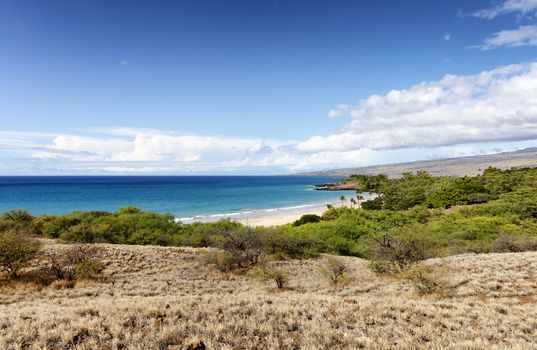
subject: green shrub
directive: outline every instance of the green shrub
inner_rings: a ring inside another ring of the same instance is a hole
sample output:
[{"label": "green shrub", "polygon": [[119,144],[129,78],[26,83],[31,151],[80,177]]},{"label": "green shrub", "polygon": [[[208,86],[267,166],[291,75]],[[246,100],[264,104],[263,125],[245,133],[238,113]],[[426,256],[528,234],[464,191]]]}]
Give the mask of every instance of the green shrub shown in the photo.
[{"label": "green shrub", "polygon": [[274,281],[278,289],[283,289],[288,285],[290,278],[289,272],[285,269],[276,267],[272,265],[266,265],[255,269],[251,271],[251,274],[261,280],[266,281]]},{"label": "green shrub", "polygon": [[0,232],[9,231],[14,231],[20,234],[25,234],[32,235],[37,233],[34,224],[34,218],[28,211],[21,209],[14,209],[0,214]]},{"label": "green shrub", "polygon": [[9,278],[16,278],[18,271],[37,255],[41,245],[39,241],[27,235],[18,233],[14,231],[8,231],[6,232],[0,233],[0,269],[7,273]]},{"label": "green shrub", "polygon": [[439,273],[432,267],[419,264],[401,273],[401,277],[411,282],[413,285],[417,293],[421,295],[426,295],[436,293],[444,293],[447,291],[448,287],[446,283],[446,276],[440,277]]},{"label": "green shrub", "polygon": [[292,258],[297,259],[315,257],[324,249],[323,245],[320,240],[313,238],[308,234],[297,232],[290,232],[277,229],[263,229],[261,235],[263,243],[263,252],[281,258]]},{"label": "green shrub", "polygon": [[369,268],[375,273],[380,274],[393,275],[400,272],[400,269],[397,264],[394,264],[393,262],[385,260],[371,260],[369,264]]},{"label": "green shrub", "polygon": [[80,280],[97,279],[101,276],[104,269],[104,265],[99,261],[95,259],[87,259],[77,264],[75,270],[75,279]]},{"label": "green shrub", "polygon": [[342,260],[335,257],[327,257],[322,267],[320,268],[320,272],[334,285],[340,284],[349,280],[348,272],[348,268]]},{"label": "green shrub", "polygon": [[50,271],[59,279],[71,280],[85,278],[93,278],[94,275],[98,275],[104,267],[99,259],[99,249],[93,245],[87,244],[74,244],[65,250],[59,251],[44,252],[43,255],[44,261]]},{"label": "green shrub", "polygon": [[493,251],[500,252],[514,252],[533,251],[537,251],[537,239],[515,234],[502,234],[496,238],[493,243]]},{"label": "green shrub", "polygon": [[383,207],[383,201],[381,196],[376,197],[376,198],[364,201],[361,204],[361,208],[367,210],[381,210]]},{"label": "green shrub", "polygon": [[213,236],[213,245],[227,252],[229,256],[231,266],[239,268],[248,268],[257,264],[258,261],[263,252],[263,243],[259,232],[253,228],[248,227],[238,230],[220,230]]},{"label": "green shrub", "polygon": [[302,215],[299,220],[294,221],[292,225],[296,227],[296,226],[300,226],[309,223],[316,223],[321,221],[321,217],[317,215],[313,214],[304,214],[306,215]]},{"label": "green shrub", "polygon": [[396,265],[399,269],[403,271],[408,269],[418,262],[427,259],[438,256],[440,253],[438,242],[426,231],[420,226],[414,226],[412,227],[406,227],[393,234],[386,234],[378,238],[373,238],[376,245],[374,253],[376,260],[387,261]]},{"label": "green shrub", "polygon": [[213,251],[208,253],[205,257],[205,262],[210,265],[214,265],[222,272],[230,270],[234,267],[233,263],[233,258],[230,252],[224,251]]}]

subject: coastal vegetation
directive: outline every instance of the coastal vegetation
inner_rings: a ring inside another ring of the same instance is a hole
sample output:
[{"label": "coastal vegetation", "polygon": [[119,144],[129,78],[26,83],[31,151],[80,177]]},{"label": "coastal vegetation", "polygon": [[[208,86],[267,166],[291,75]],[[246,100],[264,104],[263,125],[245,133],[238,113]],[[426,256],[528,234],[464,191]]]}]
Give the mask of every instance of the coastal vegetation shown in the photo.
[{"label": "coastal vegetation", "polygon": [[[382,176],[353,176],[349,181],[357,190],[377,193],[375,199],[349,198],[350,206],[330,206],[322,216],[306,215],[293,223],[275,227],[250,227],[228,220],[211,223],[182,224],[169,214],[154,214],[130,206],[113,212],[96,211],[34,217],[25,210],[15,209],[0,215],[0,267],[4,273],[0,281],[0,348],[96,349],[121,348],[192,349],[237,348],[443,348],[457,345],[463,348],[527,348],[535,342],[537,321],[527,309],[535,307],[535,268],[537,245],[537,169],[505,170],[487,169],[481,176],[461,178],[435,177],[423,172],[392,179]],[[443,337],[430,337],[442,331]]]},{"label": "coastal vegetation", "polygon": [[[358,196],[355,202],[361,202],[361,209],[342,205],[337,207],[331,206],[322,216],[306,215],[291,224],[268,228],[262,227],[250,227],[228,220],[211,223],[184,224],[175,220],[174,215],[145,212],[133,207],[122,208],[114,212],[95,211],[33,217],[30,213],[19,209],[8,211],[0,216],[1,240],[18,240],[20,246],[27,245],[28,236],[56,239],[63,242],[205,247],[220,248],[222,255],[216,260],[229,267],[243,268],[255,265],[262,255],[280,259],[310,257],[323,253],[353,256],[376,260],[382,259],[395,261],[401,253],[409,260],[421,260],[431,257],[450,255],[468,252],[479,253],[532,250],[537,247],[537,169],[503,170],[488,168],[480,176],[454,177],[434,176],[422,171],[393,179],[380,175],[353,175],[342,182],[355,184],[357,192],[370,191],[377,194],[376,198],[364,201]],[[415,251],[405,254],[398,252],[408,245]],[[26,257],[21,257],[13,266],[23,266]],[[24,255],[31,257],[35,249],[32,245]],[[406,265],[406,261],[397,261],[399,267]],[[227,253],[227,263],[221,262]],[[17,267],[4,267],[11,270]],[[18,245],[8,244],[12,248]]]}]

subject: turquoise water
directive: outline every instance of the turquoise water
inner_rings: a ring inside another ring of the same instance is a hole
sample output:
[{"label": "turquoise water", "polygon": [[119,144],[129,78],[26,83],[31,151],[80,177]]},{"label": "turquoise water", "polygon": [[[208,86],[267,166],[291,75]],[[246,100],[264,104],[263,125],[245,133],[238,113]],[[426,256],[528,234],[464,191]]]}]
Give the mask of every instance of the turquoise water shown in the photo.
[{"label": "turquoise water", "polygon": [[313,190],[313,184],[335,181],[339,179],[332,177],[279,176],[110,176],[74,177],[0,177],[0,211],[18,208],[29,210],[33,215],[54,214],[61,214],[79,210],[85,211],[94,210],[114,211],[124,206],[135,206],[147,211],[172,214],[183,219],[201,216],[236,215],[258,209],[270,210],[338,200],[340,194],[349,197],[357,195],[351,191],[330,192]]}]

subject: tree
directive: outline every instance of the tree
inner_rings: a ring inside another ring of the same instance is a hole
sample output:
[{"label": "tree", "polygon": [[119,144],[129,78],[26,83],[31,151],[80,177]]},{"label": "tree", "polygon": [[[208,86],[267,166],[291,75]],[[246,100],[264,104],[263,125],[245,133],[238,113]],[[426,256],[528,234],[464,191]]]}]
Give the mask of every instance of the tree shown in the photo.
[{"label": "tree", "polygon": [[350,199],[351,204],[351,208],[355,207],[353,206],[357,204],[356,200],[353,198]]},{"label": "tree", "polygon": [[409,269],[417,262],[437,256],[439,253],[438,244],[433,237],[425,231],[419,231],[418,226],[402,228],[397,234],[385,234],[380,237],[372,237],[377,245],[376,249],[374,253],[377,260],[392,263],[400,270],[404,271]]},{"label": "tree", "polygon": [[336,285],[348,279],[347,272],[348,268],[343,261],[337,258],[333,257],[328,257],[325,262],[324,266],[320,268],[320,272],[329,279],[332,284]]},{"label": "tree", "polygon": [[247,268],[257,264],[259,258],[263,252],[263,244],[259,232],[253,228],[249,227],[244,229],[226,230],[221,230],[219,233],[221,239],[215,245],[219,247],[230,254],[230,264],[238,267],[239,268]]},{"label": "tree", "polygon": [[2,219],[17,224],[21,224],[21,225],[25,224],[30,225],[33,219],[33,218],[31,214],[27,211],[22,209],[14,209],[3,213],[0,217]]},{"label": "tree", "polygon": [[299,219],[294,222],[293,221],[293,226],[297,227],[308,223],[316,223],[321,221],[321,217],[317,215],[313,214],[303,214]]},{"label": "tree", "polygon": [[283,289],[289,282],[289,275],[288,271],[282,268],[279,268],[272,265],[267,264],[259,268],[252,271],[252,275],[263,281],[271,281],[271,280],[275,282],[278,289]]},{"label": "tree", "polygon": [[51,271],[53,272],[56,277],[60,279],[73,280],[78,277],[87,277],[90,275],[88,271],[98,275],[104,267],[98,257],[99,252],[98,248],[89,244],[74,244],[65,251],[45,253],[44,255]]},{"label": "tree", "polygon": [[341,194],[340,199],[342,203],[342,207],[344,204],[344,200],[345,202],[346,198],[343,194],[342,196]]},{"label": "tree", "polygon": [[20,234],[14,231],[8,231],[0,234],[0,269],[1,269],[8,274],[9,278],[16,278],[19,270],[23,267],[33,258],[37,255],[41,245],[39,241],[26,235]]},{"label": "tree", "polygon": [[15,231],[19,233],[33,233],[33,229],[32,225],[34,217],[27,211],[22,209],[14,209],[9,211],[5,212],[0,215],[0,231],[4,231],[11,230]]}]

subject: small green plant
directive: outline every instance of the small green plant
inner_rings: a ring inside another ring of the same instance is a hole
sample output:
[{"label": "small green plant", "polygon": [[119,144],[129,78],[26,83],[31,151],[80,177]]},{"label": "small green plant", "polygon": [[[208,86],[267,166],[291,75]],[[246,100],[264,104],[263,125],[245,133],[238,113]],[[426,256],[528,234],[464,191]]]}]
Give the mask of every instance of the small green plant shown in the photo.
[{"label": "small green plant", "polygon": [[97,279],[101,276],[104,269],[104,265],[100,261],[93,259],[87,259],[77,264],[75,270],[75,279],[80,280]]},{"label": "small green plant", "polygon": [[289,280],[289,276],[288,272],[282,269],[278,268],[264,268],[263,272],[267,279],[269,279],[273,280],[276,284],[278,289],[282,289],[288,284]]},{"label": "small green plant", "polygon": [[253,228],[247,227],[243,229],[229,230],[226,229],[219,231],[219,239],[216,243],[216,246],[227,252],[232,267],[243,268],[249,268],[256,265],[263,252],[263,244],[260,233]]},{"label": "small green plant", "polygon": [[288,285],[290,277],[288,271],[284,270],[286,269],[276,267],[270,264],[266,264],[258,268],[253,269],[250,273],[253,276],[263,281],[274,281],[278,289],[283,289]]},{"label": "small green plant", "polygon": [[216,266],[218,270],[222,272],[230,270],[233,268],[233,261],[231,253],[224,251],[213,251],[208,253],[207,253],[205,257],[205,261],[207,264]]},{"label": "small green plant", "polygon": [[344,262],[340,259],[333,257],[326,257],[324,265],[320,269],[320,271],[324,276],[328,278],[333,285],[341,284],[349,279],[348,273],[348,268]]},{"label": "small green plant", "polygon": [[0,233],[0,269],[7,273],[9,278],[16,278],[18,271],[37,255],[41,245],[39,241],[29,236],[12,231],[9,231]]},{"label": "small green plant", "polygon": [[44,252],[43,254],[44,260],[48,266],[49,270],[54,274],[56,278],[70,281],[77,279],[95,279],[102,273],[104,266],[97,256],[99,252],[98,248],[89,244],[74,244],[64,251]]},{"label": "small green plant", "polygon": [[385,234],[379,238],[375,237],[376,247],[374,254],[377,261],[387,261],[397,266],[399,270],[405,271],[410,268],[415,264],[420,261],[435,257],[440,253],[437,242],[425,232],[422,232],[420,225],[403,229],[396,234]]},{"label": "small green plant", "polygon": [[513,234],[502,234],[496,238],[493,243],[493,251],[500,252],[514,252],[533,251],[537,251],[537,239]]},{"label": "small green plant", "polygon": [[400,272],[400,270],[398,266],[392,262],[384,260],[373,260],[369,262],[369,267],[374,273],[386,275],[393,275],[399,272]]},{"label": "small green plant", "polygon": [[444,293],[447,289],[445,282],[441,279],[437,271],[432,267],[419,264],[401,273],[402,278],[411,281],[417,293],[421,295],[425,295],[437,293]]},{"label": "small green plant", "polygon": [[298,220],[294,221],[292,225],[296,227],[309,223],[316,223],[321,221],[321,217],[317,215],[313,214],[304,214],[306,215],[302,215]]}]

